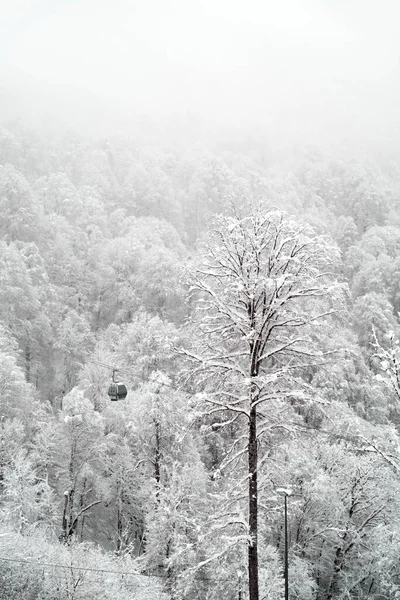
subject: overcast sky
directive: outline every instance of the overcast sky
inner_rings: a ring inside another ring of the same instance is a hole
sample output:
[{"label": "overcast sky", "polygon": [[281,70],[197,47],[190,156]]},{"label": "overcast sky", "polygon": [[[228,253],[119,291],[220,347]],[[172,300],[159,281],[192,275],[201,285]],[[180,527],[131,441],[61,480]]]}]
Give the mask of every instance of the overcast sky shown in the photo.
[{"label": "overcast sky", "polygon": [[21,97],[17,110],[39,94],[42,103],[51,102],[54,110],[67,111],[68,106],[83,114],[98,111],[128,119],[137,114],[199,117],[214,123],[261,127],[316,139],[331,135],[394,138],[400,135],[400,3],[396,0],[222,0],[0,0],[0,68],[4,93],[15,87]]}]

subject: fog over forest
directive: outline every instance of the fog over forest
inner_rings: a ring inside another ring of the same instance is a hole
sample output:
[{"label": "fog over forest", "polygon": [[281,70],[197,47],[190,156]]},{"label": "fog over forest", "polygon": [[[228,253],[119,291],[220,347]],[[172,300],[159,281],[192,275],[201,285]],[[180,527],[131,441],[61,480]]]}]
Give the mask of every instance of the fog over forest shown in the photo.
[{"label": "fog over forest", "polygon": [[248,0],[13,0],[0,6],[0,600],[394,600],[400,597],[400,40],[398,29],[400,6],[395,0]]},{"label": "fog over forest", "polygon": [[396,0],[385,0],[381,3],[358,0],[285,0],[278,2],[223,0],[195,3],[182,0],[116,1],[20,0],[3,4],[0,28],[1,112],[9,118],[27,117],[44,123],[57,122],[96,134],[133,131],[149,122],[157,129],[161,121],[171,137],[162,142],[173,143],[174,134],[168,127],[168,121],[183,130],[188,126],[193,138],[200,137],[204,131],[227,135],[264,135],[272,146],[313,143],[398,149],[400,90],[399,66],[400,48],[397,25],[400,11]]}]

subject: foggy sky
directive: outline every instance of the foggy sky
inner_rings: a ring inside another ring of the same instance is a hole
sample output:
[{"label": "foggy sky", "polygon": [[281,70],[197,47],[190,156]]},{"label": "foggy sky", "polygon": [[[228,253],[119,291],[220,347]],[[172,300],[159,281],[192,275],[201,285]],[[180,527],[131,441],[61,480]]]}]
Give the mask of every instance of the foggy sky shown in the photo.
[{"label": "foggy sky", "polygon": [[291,138],[295,141],[318,141],[356,138],[397,140],[400,132],[400,37],[398,33],[400,5],[394,0],[157,0],[0,0],[0,71],[1,79],[0,100],[7,116],[25,112],[58,115],[67,121],[108,121],[120,127],[141,115],[152,117],[197,118],[211,124],[269,131],[272,135]]}]

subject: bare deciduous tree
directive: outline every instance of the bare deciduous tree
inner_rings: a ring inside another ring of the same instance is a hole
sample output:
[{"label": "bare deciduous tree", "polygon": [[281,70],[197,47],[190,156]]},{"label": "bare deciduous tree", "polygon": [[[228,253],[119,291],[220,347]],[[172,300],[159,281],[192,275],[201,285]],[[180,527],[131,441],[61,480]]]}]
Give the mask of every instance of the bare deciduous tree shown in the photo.
[{"label": "bare deciduous tree", "polygon": [[[240,440],[236,440],[229,459],[247,453],[248,483],[248,572],[250,600],[259,600],[258,539],[258,495],[259,439],[273,426],[285,425],[278,413],[271,415],[271,407],[288,398],[304,397],[307,385],[299,376],[302,367],[316,361],[323,354],[316,348],[315,324],[322,321],[332,312],[331,299],[336,285],[329,271],[337,256],[335,248],[328,245],[327,241],[290,220],[280,211],[271,209],[254,211],[243,219],[234,211],[231,217],[218,217],[210,237],[204,245],[201,262],[193,271],[193,289],[197,294],[198,308],[195,319],[200,332],[198,347],[184,352],[194,366],[194,372],[203,387],[210,414],[229,413],[222,424],[240,423]],[[267,402],[270,409],[267,416],[264,406]]]}]

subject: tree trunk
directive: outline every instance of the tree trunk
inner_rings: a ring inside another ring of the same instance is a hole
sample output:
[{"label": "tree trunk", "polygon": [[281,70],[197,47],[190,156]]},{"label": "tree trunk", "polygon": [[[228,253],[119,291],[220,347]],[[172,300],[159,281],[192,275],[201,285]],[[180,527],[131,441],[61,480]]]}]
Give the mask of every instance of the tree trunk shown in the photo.
[{"label": "tree trunk", "polygon": [[67,490],[65,493],[64,491],[64,506],[62,522],[62,539],[66,542],[68,539],[68,531],[69,527],[68,518],[67,512],[69,499],[69,494]]},{"label": "tree trunk", "polygon": [[[82,492],[80,496],[80,509],[81,511],[84,507],[84,497],[86,492],[86,488],[87,480],[85,476],[83,483],[83,487]],[[82,543],[83,539],[83,533],[85,521],[85,515],[82,516],[80,531],[80,540]]]},{"label": "tree trunk", "polygon": [[120,488],[120,483],[118,479],[117,480],[117,536],[117,553],[119,554],[122,548],[123,527],[122,518],[122,512],[121,503],[122,505],[121,496],[122,492]]},{"label": "tree trunk", "polygon": [[257,417],[257,410],[254,405],[250,411],[249,429],[248,452],[249,488],[249,532],[250,540],[248,550],[248,566],[249,588],[249,600],[259,600],[258,571],[258,510],[257,487],[257,469],[258,457],[256,421]]},{"label": "tree trunk", "polygon": [[28,344],[25,350],[25,364],[26,380],[29,384],[31,381],[31,365],[32,355],[31,350],[29,345]]},{"label": "tree trunk", "polygon": [[155,478],[157,485],[157,497],[158,495],[158,490],[160,483],[160,471],[161,453],[160,442],[161,440],[160,423],[158,419],[154,420],[155,426],[155,447],[154,468],[154,472]]}]

